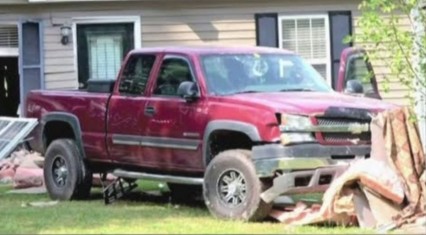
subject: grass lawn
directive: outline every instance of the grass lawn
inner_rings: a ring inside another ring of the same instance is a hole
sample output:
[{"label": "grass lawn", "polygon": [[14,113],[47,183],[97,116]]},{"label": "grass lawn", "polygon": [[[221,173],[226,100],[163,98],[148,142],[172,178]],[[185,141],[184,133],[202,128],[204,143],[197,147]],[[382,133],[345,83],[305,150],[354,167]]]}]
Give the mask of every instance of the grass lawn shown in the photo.
[{"label": "grass lawn", "polygon": [[299,233],[348,234],[364,234],[373,232],[354,228],[328,227],[324,228],[312,227],[289,228],[277,222],[249,223],[230,221],[224,221],[213,218],[201,202],[195,202],[191,205],[172,205],[167,196],[153,196],[140,192],[143,190],[156,188],[158,184],[150,183],[139,187],[132,195],[125,199],[121,199],[110,205],[105,206],[99,190],[94,190],[91,200],[64,202],[48,207],[35,207],[25,206],[28,202],[43,201],[49,201],[47,194],[35,195],[9,194],[5,193],[12,188],[10,186],[0,185],[0,233],[12,234],[16,233],[33,234],[45,233],[89,234],[94,233],[98,234],[111,233],[117,234],[132,233],[170,233],[223,234],[227,233],[250,234],[292,234]]}]

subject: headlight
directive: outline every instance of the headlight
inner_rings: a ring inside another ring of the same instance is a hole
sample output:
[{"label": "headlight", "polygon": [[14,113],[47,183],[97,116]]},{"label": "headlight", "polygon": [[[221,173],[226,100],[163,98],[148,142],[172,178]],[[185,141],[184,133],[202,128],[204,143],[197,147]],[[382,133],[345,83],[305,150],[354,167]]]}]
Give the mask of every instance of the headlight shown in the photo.
[{"label": "headlight", "polygon": [[281,119],[281,124],[280,128],[282,132],[291,131],[303,131],[310,128],[312,125],[312,123],[309,117],[305,116],[292,115],[282,114]]},{"label": "headlight", "polygon": [[312,123],[309,117],[305,116],[293,115],[281,114],[281,122],[280,129],[282,133],[281,136],[281,143],[285,145],[297,143],[315,142],[316,140],[312,133],[306,132],[308,130],[312,127]]}]

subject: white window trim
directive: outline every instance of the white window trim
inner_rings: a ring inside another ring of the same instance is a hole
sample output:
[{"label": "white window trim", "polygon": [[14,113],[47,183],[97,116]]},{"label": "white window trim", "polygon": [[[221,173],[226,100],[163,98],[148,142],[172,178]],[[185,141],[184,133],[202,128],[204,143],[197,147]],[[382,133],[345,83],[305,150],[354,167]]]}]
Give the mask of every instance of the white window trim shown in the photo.
[{"label": "white window trim", "polygon": [[0,57],[18,57],[19,55],[19,48],[8,48],[0,47]]},{"label": "white window trim", "polygon": [[[77,39],[77,25],[86,24],[98,24],[121,23],[134,23],[134,47],[133,49],[142,47],[141,23],[141,16],[96,16],[94,17],[78,17],[72,18],[72,28],[74,64],[74,70],[76,75],[78,75],[78,57],[77,52],[78,54]],[[76,76],[76,89],[80,88],[79,87],[78,80],[78,76]]]},{"label": "white window trim", "polygon": [[[331,55],[330,48],[331,44],[330,37],[329,17],[328,14],[323,13],[325,14],[299,14],[295,15],[291,14],[279,15],[278,18],[278,24],[279,44],[279,48],[283,49],[282,46],[283,37],[282,36],[282,21],[285,20],[311,19],[323,19],[325,20],[326,42],[326,75],[326,79],[329,85],[333,84],[332,83],[331,72]],[[324,61],[323,60],[313,59],[306,59],[312,64],[324,63]]]}]

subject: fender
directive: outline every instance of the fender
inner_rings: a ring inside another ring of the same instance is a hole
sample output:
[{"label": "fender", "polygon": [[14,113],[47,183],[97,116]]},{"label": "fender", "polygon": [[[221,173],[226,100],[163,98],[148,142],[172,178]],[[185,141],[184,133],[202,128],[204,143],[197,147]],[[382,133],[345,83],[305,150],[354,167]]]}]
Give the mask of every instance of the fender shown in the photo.
[{"label": "fender", "polygon": [[258,142],[262,141],[260,135],[256,126],[255,125],[243,122],[230,120],[215,120],[209,122],[206,127],[203,138],[203,161],[204,167],[207,167],[208,162],[208,141],[210,136],[214,131],[221,130],[227,130],[239,132],[246,134],[253,142]]},{"label": "fender", "polygon": [[49,112],[49,113],[45,115],[40,119],[41,131],[41,137],[44,149],[45,152],[47,148],[47,145],[44,133],[45,131],[45,125],[50,122],[53,121],[57,121],[64,122],[70,125],[74,133],[76,143],[84,159],[86,158],[85,152],[83,146],[82,136],[81,129],[78,117],[76,115],[64,112]]}]

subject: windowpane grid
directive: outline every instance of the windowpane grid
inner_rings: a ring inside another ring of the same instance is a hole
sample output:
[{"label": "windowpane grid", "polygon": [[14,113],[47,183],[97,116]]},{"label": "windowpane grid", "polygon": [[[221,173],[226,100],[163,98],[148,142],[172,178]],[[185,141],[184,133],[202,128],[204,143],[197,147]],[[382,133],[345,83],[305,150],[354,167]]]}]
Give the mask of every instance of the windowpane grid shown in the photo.
[{"label": "windowpane grid", "polygon": [[314,64],[313,66],[324,78],[327,77],[327,65],[325,64]]},{"label": "windowpane grid", "polygon": [[0,47],[11,48],[17,48],[18,46],[18,27],[15,25],[0,25]]},{"label": "windowpane grid", "polygon": [[326,24],[327,17],[309,16],[304,17],[297,16],[293,18],[289,17],[282,17],[280,20],[281,33],[280,37],[281,41],[281,47],[295,52],[309,61],[314,67],[324,78],[328,78],[328,73],[327,73],[329,61],[327,52],[328,48],[327,26]]}]

